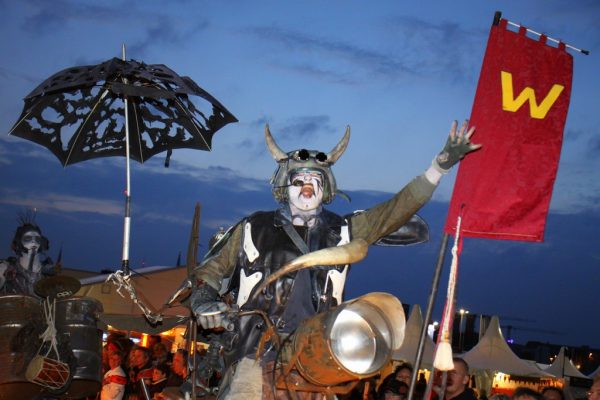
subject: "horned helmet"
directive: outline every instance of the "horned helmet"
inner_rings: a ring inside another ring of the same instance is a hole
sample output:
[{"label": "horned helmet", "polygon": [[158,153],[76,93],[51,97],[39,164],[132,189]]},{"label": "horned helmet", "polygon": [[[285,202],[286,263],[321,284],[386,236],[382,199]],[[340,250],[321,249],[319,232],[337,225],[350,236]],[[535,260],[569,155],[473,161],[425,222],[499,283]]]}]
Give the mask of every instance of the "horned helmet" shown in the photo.
[{"label": "horned helmet", "polygon": [[286,189],[289,185],[289,180],[291,175],[296,172],[306,170],[317,171],[323,175],[323,203],[328,204],[334,199],[336,193],[340,193],[337,188],[336,181],[331,168],[335,162],[339,159],[345,150],[348,144],[350,136],[350,127],[348,126],[343,137],[338,143],[330,152],[326,153],[316,150],[299,149],[285,153],[275,142],[270,132],[268,124],[265,127],[265,138],[268,149],[278,164],[278,167],[270,181],[273,187],[272,191],[276,200],[281,203],[288,201],[288,193]]}]

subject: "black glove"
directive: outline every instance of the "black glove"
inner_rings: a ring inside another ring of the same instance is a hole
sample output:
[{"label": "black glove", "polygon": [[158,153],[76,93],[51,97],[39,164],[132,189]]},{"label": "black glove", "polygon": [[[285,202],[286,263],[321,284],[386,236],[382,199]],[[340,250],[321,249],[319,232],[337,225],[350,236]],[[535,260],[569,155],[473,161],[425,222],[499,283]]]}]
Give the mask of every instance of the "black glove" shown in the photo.
[{"label": "black glove", "polygon": [[219,300],[218,290],[203,282],[199,286],[195,288],[191,296],[191,306],[199,324],[205,329],[210,329],[223,327],[231,331],[232,327],[230,321],[227,317],[227,311],[229,310],[229,306]]},{"label": "black glove", "polygon": [[12,281],[16,280],[17,272],[17,270],[15,266],[11,264],[10,263],[4,273],[4,276],[7,281]]},{"label": "black glove", "polygon": [[457,121],[454,121],[451,128],[447,141],[444,147],[434,160],[433,164],[441,173],[446,173],[468,153],[480,148],[481,144],[473,144],[469,141],[475,130],[472,126],[467,132],[468,121],[464,121],[458,133],[456,133],[457,125]]}]

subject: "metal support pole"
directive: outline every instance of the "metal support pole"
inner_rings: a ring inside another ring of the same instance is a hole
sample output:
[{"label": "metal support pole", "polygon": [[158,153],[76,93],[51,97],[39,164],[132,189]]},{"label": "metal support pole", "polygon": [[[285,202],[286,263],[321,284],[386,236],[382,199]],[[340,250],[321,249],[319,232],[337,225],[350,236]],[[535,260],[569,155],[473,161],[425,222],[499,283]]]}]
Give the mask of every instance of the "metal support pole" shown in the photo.
[{"label": "metal support pole", "polygon": [[192,356],[192,366],[191,377],[192,387],[191,398],[195,400],[196,398],[196,390],[197,368],[196,350],[197,338],[197,332],[198,328],[195,320],[192,315],[190,318],[190,325],[192,341],[190,348],[190,353]]},{"label": "metal support pole", "polygon": [[[131,213],[130,215],[131,198],[130,169],[129,123],[128,118],[128,100],[126,95],[124,95],[125,128],[126,163],[126,179],[125,202],[125,212],[123,234],[122,265],[122,271],[126,276],[129,272],[129,257],[130,237]],[[124,62],[126,60],[125,47],[123,43],[122,48],[122,58]],[[126,78],[123,83],[127,83]]]},{"label": "metal support pole", "polygon": [[[448,242],[448,234],[444,232],[432,281],[432,285],[429,297],[428,303],[421,330],[415,363],[410,384],[408,396],[408,400],[412,400],[417,379],[417,375],[421,364],[427,332],[427,327],[431,318],[432,313],[439,286],[439,283]],[[432,375],[429,379],[433,379]]]}]

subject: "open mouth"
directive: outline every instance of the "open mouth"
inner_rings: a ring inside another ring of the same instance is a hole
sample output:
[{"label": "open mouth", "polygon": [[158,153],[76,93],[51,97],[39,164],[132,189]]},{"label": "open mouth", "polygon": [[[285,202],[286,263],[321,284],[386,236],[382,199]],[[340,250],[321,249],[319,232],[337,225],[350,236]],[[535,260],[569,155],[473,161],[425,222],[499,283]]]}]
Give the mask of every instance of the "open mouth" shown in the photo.
[{"label": "open mouth", "polygon": [[307,198],[310,198],[314,196],[314,190],[313,186],[309,184],[310,185],[303,185],[303,186],[300,192],[300,196]]}]

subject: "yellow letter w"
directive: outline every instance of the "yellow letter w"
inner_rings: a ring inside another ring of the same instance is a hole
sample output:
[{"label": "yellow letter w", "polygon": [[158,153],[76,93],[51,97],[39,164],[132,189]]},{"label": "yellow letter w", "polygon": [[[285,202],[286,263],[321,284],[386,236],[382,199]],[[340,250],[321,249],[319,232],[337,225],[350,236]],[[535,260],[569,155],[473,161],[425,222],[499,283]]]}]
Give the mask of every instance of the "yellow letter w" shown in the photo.
[{"label": "yellow letter w", "polygon": [[564,86],[558,84],[554,84],[549,92],[539,106],[537,103],[534,89],[530,87],[525,87],[515,100],[514,96],[512,80],[512,74],[501,70],[502,100],[502,106],[503,110],[511,112],[516,112],[525,102],[529,101],[530,107],[530,115],[532,118],[541,119],[545,118],[548,112],[559,96],[564,88]]}]

